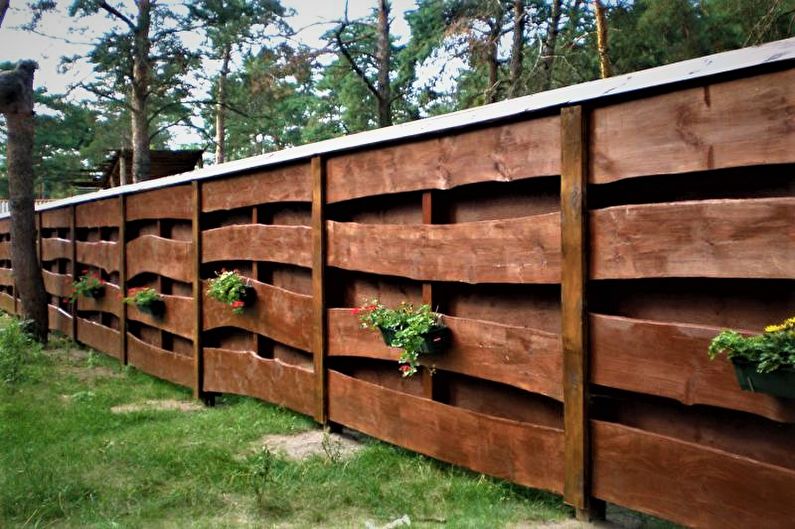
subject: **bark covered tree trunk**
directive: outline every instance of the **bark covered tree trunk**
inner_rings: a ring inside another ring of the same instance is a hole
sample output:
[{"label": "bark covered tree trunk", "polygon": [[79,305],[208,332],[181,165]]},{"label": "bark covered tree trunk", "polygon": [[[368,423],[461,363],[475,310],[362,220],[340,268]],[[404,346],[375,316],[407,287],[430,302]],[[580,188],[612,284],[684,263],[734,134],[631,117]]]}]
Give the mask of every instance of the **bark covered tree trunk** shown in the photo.
[{"label": "bark covered tree trunk", "polygon": [[514,23],[510,69],[510,82],[509,97],[515,97],[521,94],[522,90],[521,83],[521,76],[523,64],[524,52],[524,32],[526,24],[526,16],[524,0],[514,0]]},{"label": "bark covered tree trunk", "polygon": [[216,106],[215,141],[216,145],[215,160],[217,164],[224,163],[226,158],[225,131],[226,105],[226,82],[229,72],[229,65],[231,57],[231,45],[227,45],[224,50],[222,66],[219,77],[218,84]]},{"label": "bark covered tree trunk", "polygon": [[151,175],[150,141],[149,132],[148,105],[150,78],[150,52],[151,44],[149,36],[151,24],[151,0],[138,0],[138,19],[134,36],[134,45],[132,95],[131,105],[132,109],[132,146],[133,150],[132,167],[133,182],[148,180]]},{"label": "bark covered tree trunk", "polygon": [[551,19],[546,38],[543,45],[541,55],[541,66],[543,78],[542,90],[550,90],[553,79],[553,70],[559,30],[561,14],[561,0],[553,0],[551,8]]},{"label": "bark covered tree trunk", "polygon": [[597,38],[600,72],[601,78],[606,78],[612,76],[612,69],[609,58],[608,47],[607,25],[604,7],[600,0],[594,0],[594,6],[597,30]]},{"label": "bark covered tree trunk", "polygon": [[14,279],[21,303],[21,316],[31,322],[30,331],[37,340],[46,343],[48,328],[47,300],[36,246],[36,230],[34,196],[33,152],[35,132],[35,124],[33,110],[33,77],[37,64],[31,61],[22,61],[15,70],[0,75],[0,113],[5,114],[7,127],[7,159],[11,221],[11,257]]},{"label": "bark covered tree trunk", "polygon": [[391,52],[390,33],[389,14],[390,8],[387,0],[379,0],[378,21],[378,31],[377,54],[378,63],[377,86],[378,114],[379,126],[383,127],[392,125],[392,110],[391,112],[392,101],[391,86],[389,77],[391,66]]}]

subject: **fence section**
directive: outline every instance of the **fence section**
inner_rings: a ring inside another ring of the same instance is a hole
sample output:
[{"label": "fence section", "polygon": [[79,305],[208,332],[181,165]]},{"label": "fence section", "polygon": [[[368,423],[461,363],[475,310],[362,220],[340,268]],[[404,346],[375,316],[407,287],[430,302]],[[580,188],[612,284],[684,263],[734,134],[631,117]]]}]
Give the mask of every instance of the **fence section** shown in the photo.
[{"label": "fence section", "polygon": [[[795,135],[792,131],[795,72],[791,67],[764,72],[734,72],[732,79],[717,79],[553,110],[471,128],[318,156],[145,190],[40,212],[41,259],[50,300],[50,327],[152,374],[195,389],[198,395],[227,392],[254,396],[480,472],[559,493],[583,513],[597,513],[605,500],[699,528],[792,527],[795,483],[795,401],[740,391],[729,362],[706,359],[708,341],[723,327],[753,330],[791,315],[795,306]],[[416,377],[401,378],[396,368],[397,351],[360,326],[351,309],[374,296],[386,303],[430,303],[453,331],[450,349],[426,363]],[[222,269],[238,269],[255,289],[257,302],[240,316],[206,296],[207,281]],[[166,313],[158,319],[121,304],[122,293],[139,285],[152,287],[165,296]],[[8,220],[0,220],[0,304],[11,313],[15,308],[8,247]],[[66,303],[76,273],[97,272],[108,284],[105,298]]]}]

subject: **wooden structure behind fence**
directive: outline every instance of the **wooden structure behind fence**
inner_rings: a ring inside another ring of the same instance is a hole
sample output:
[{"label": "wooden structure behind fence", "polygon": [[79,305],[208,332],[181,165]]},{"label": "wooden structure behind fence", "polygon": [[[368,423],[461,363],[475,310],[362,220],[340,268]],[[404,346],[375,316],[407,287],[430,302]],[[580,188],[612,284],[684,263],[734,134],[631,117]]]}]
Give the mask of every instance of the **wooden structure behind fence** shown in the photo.
[{"label": "wooden structure behind fence", "polygon": [[[50,299],[50,327],[158,377],[207,393],[250,395],[476,471],[561,494],[583,513],[597,513],[603,500],[700,528],[795,528],[795,401],[739,391],[730,363],[706,359],[708,341],[723,327],[755,330],[791,315],[795,306],[795,78],[792,41],[784,41],[791,58],[690,80],[670,79],[643,90],[508,115],[496,120],[343,149],[317,148],[312,155],[217,168],[211,178],[201,171],[144,188],[132,186],[51,205],[39,212],[41,262]],[[392,305],[404,300],[433,304],[452,330],[452,346],[417,377],[402,379],[396,369],[397,352],[360,326],[350,310],[372,296]],[[205,296],[206,280],[223,268],[238,268],[257,291],[257,303],[240,316]],[[166,315],[158,319],[121,304],[121,293],[133,286],[153,286],[166,297]],[[105,298],[68,304],[73,278],[86,268],[109,281]],[[6,218],[0,224],[0,305],[9,313],[15,310]]]}]

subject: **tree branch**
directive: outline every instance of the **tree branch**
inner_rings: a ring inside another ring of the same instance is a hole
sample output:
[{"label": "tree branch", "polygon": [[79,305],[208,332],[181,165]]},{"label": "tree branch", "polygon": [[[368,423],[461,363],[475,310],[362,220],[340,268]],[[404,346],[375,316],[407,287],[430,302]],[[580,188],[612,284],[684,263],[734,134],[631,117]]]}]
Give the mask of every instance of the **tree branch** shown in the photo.
[{"label": "tree branch", "polygon": [[348,49],[346,48],[341,35],[345,26],[343,23],[335,32],[335,37],[340,51],[349,63],[354,72],[365,84],[369,91],[371,91],[376,98],[379,98],[379,93],[377,89],[367,77],[365,73],[355,62]]},{"label": "tree branch", "polygon": [[115,8],[109,4],[104,0],[103,0],[97,5],[103,9],[107,12],[125,23],[133,32],[137,31],[137,25],[132,22],[129,18]]},{"label": "tree branch", "polygon": [[9,0],[0,0],[0,27],[2,27],[2,24],[6,13],[9,7]]}]

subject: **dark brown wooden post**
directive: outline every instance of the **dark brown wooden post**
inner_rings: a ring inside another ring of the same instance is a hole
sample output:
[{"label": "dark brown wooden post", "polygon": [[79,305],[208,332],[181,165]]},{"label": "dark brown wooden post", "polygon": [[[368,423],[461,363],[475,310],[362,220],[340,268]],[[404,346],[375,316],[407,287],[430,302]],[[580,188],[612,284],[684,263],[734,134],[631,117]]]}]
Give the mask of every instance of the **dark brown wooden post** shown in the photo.
[{"label": "dark brown wooden post", "polygon": [[38,211],[36,214],[37,243],[37,255],[40,269],[43,265],[42,260],[42,220],[42,212]]},{"label": "dark brown wooden post", "polygon": [[[126,295],[127,290],[126,243],[127,238],[126,233],[126,195],[123,194],[119,196],[119,210],[120,214],[119,227],[119,251],[120,255],[119,260],[119,282],[120,294],[122,298]],[[127,344],[127,304],[122,302],[121,306],[119,327],[120,333],[120,356],[121,360],[124,365],[128,365]]]},{"label": "dark brown wooden post", "polygon": [[588,138],[586,118],[582,106],[562,108],[561,115],[561,225],[562,251],[561,292],[563,362],[564,416],[565,439],[564,453],[565,461],[564,500],[576,509],[578,518],[589,520],[603,517],[604,504],[590,497],[591,479],[589,406],[589,359],[586,296],[588,261],[587,207],[586,203]]},{"label": "dark brown wooden post", "polygon": [[[72,277],[73,283],[77,281],[79,274],[77,262],[77,240],[76,207],[74,204],[70,206],[70,227],[71,249],[71,265]],[[78,302],[76,296],[71,304],[71,313],[72,317],[71,328],[71,338],[76,342],[78,338],[77,327],[78,310],[77,312]]]},{"label": "dark brown wooden post", "polygon": [[314,156],[311,161],[312,195],[312,281],[313,303],[313,322],[312,345],[314,363],[315,385],[315,420],[324,425],[328,423],[327,376],[325,362],[327,350],[327,326],[325,281],[326,267],[326,224],[325,220],[326,168],[325,160],[319,156]]},{"label": "dark brown wooden post", "polygon": [[[423,224],[433,224],[437,215],[436,209],[434,205],[434,197],[435,193],[432,191],[425,191],[422,196],[422,218]],[[433,378],[433,372],[431,368],[425,367],[422,370],[422,376],[423,394],[425,398],[434,400],[437,396]],[[434,305],[435,301],[433,292],[434,290],[432,282],[424,282],[422,285],[422,303],[430,305],[432,310],[436,308]]]},{"label": "dark brown wooden post", "polygon": [[203,389],[204,360],[203,355],[202,333],[203,323],[203,284],[201,278],[202,246],[201,216],[202,206],[202,186],[200,181],[192,181],[193,195],[193,207],[192,230],[193,256],[194,261],[193,274],[194,324],[193,340],[194,370],[194,397],[205,401],[209,405],[213,404],[212,397],[206,395]]}]

